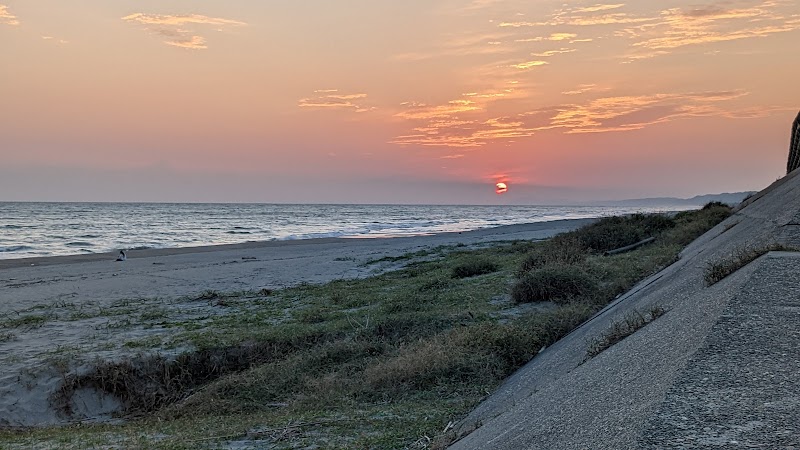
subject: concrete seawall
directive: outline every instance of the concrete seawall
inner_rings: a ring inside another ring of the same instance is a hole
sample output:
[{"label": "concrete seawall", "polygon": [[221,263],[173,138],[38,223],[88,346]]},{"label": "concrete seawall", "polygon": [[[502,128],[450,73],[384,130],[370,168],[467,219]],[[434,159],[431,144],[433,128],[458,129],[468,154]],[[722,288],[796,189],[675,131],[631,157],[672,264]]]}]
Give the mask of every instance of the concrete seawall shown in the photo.
[{"label": "concrete seawall", "polygon": [[[452,449],[555,449],[716,448],[795,448],[800,445],[800,286],[795,275],[800,272],[800,256],[791,252],[770,252],[712,286],[705,285],[704,270],[712,263],[732,258],[741,249],[781,244],[795,247],[800,241],[800,171],[794,171],[747,201],[735,214],[688,246],[678,262],[646,280],[561,341],[547,349],[509,379],[458,426],[463,437]],[[587,345],[632,311],[646,311],[656,304],[668,310],[666,314],[594,358],[585,362]]]},{"label": "concrete seawall", "polygon": [[787,166],[787,174],[800,167],[800,112],[793,123],[791,136],[789,156]]}]

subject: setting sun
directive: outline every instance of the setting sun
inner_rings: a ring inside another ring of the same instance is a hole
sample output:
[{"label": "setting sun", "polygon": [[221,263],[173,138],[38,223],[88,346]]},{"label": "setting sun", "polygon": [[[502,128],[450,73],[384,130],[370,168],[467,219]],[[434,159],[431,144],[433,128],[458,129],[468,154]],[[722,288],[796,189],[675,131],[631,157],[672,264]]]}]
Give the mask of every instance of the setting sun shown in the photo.
[{"label": "setting sun", "polygon": [[508,191],[508,187],[506,183],[502,182],[498,182],[495,186],[497,190],[495,190],[497,194],[503,194],[507,192]]}]

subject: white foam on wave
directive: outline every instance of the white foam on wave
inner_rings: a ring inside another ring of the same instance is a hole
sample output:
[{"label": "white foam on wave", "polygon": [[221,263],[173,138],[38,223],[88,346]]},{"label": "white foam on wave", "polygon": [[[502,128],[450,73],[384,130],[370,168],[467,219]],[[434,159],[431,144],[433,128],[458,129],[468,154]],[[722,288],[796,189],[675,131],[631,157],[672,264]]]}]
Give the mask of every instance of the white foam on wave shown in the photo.
[{"label": "white foam on wave", "polygon": [[68,203],[35,204],[13,203],[0,210],[0,222],[4,232],[0,234],[0,259],[40,256],[72,255],[89,250],[98,251],[135,250],[228,244],[259,241],[329,238],[374,238],[427,235],[446,232],[459,232],[505,225],[645,212],[642,208],[622,207],[470,206],[384,205],[281,205],[259,204],[90,204]]}]

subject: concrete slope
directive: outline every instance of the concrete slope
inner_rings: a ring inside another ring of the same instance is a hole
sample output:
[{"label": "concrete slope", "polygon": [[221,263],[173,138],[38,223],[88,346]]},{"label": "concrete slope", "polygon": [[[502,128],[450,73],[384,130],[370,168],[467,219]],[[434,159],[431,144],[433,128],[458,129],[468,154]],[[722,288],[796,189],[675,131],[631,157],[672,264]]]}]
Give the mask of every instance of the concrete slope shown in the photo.
[{"label": "concrete slope", "polygon": [[[688,246],[677,263],[644,281],[513,375],[491,396],[458,425],[462,438],[452,449],[607,449],[724,446],[754,443],[770,448],[799,443],[800,427],[797,412],[800,399],[798,336],[800,285],[792,274],[800,273],[800,260],[790,253],[770,253],[709,288],[702,279],[708,263],[726,258],[741,248],[779,243],[800,244],[800,177],[794,172],[753,197],[735,214]],[[655,304],[667,308],[668,313],[589,361],[585,361],[588,343],[631,311],[646,311]]]}]

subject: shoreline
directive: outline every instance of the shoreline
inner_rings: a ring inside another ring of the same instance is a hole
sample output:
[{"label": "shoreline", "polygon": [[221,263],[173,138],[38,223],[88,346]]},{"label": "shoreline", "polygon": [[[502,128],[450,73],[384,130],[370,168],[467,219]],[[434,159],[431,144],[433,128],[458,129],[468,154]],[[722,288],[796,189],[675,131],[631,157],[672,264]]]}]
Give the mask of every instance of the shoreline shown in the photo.
[{"label": "shoreline", "polygon": [[[178,247],[152,248],[137,250],[126,250],[127,258],[132,259],[163,257],[179,255],[226,251],[244,251],[307,245],[356,242],[393,241],[399,242],[420,239],[445,239],[459,236],[467,239],[498,235],[512,235],[539,231],[550,228],[562,229],[567,224],[580,223],[578,227],[596,220],[599,218],[582,218],[580,219],[565,219],[488,227],[458,232],[447,232],[401,236],[359,237],[332,237],[259,241],[251,241],[240,243]],[[116,261],[117,251],[99,253],[44,256],[0,259],[0,270],[36,266],[45,266],[106,261]],[[503,240],[526,239],[510,237]]]},{"label": "shoreline", "polygon": [[[336,280],[364,278],[400,268],[415,260],[433,257],[447,251],[472,248],[518,240],[542,240],[580,227],[597,219],[575,219],[487,228],[466,232],[392,238],[324,238],[289,241],[273,241],[213,246],[132,251],[125,262],[117,262],[115,253],[0,260],[0,317],[13,325],[2,330],[7,334],[0,342],[0,428],[66,424],[65,419],[52,406],[50,396],[64,379],[51,363],[54,355],[72,354],[77,364],[95,359],[112,360],[135,356],[139,350],[125,344],[158,336],[169,336],[170,328],[134,325],[143,314],[168,314],[183,321],[201,323],[209,317],[227,314],[226,310],[205,299],[208,294],[270,291],[305,284],[322,284]],[[115,407],[93,397],[87,399],[87,418],[93,418],[108,405],[108,419]]]}]

